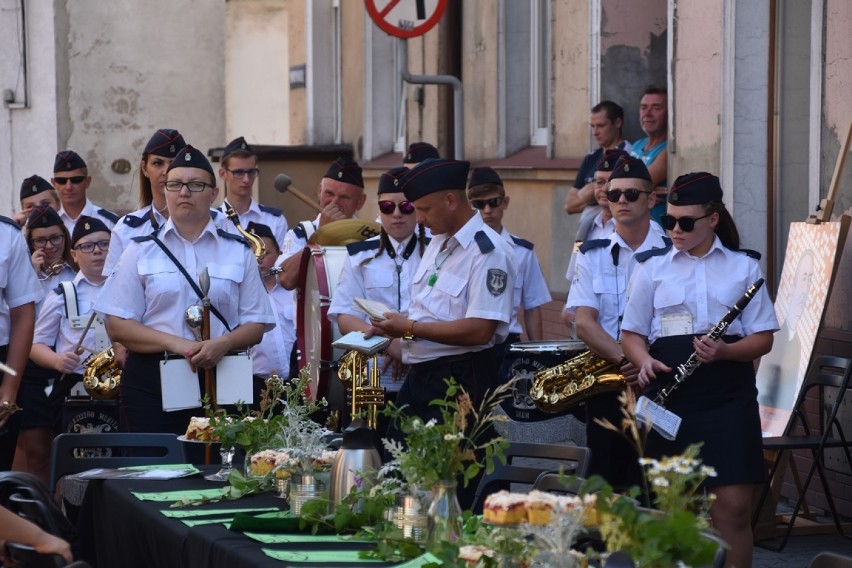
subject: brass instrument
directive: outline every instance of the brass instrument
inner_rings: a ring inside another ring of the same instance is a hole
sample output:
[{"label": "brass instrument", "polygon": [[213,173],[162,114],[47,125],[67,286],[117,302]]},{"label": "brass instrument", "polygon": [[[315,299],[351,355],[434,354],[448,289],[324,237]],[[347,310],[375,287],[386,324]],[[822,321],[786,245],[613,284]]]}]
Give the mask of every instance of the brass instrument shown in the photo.
[{"label": "brass instrument", "polygon": [[116,364],[114,351],[111,347],[99,353],[90,355],[83,363],[85,369],[83,377],[83,384],[86,391],[92,398],[99,400],[105,400],[114,398],[119,394],[122,369]]},{"label": "brass instrument", "polygon": [[61,258],[43,268],[41,271],[45,279],[49,278],[58,274],[61,272],[65,265],[65,260]]},{"label": "brass instrument", "polygon": [[237,212],[226,202],[224,203],[227,207],[225,214],[228,218],[235,226],[238,232],[249,242],[258,263],[260,263],[266,252],[266,248],[265,244],[261,238],[246,230],[242,227]]},{"label": "brass instrument", "polygon": [[626,384],[618,365],[596,355],[589,349],[561,364],[535,372],[530,398],[541,411],[554,413],[564,410],[598,394],[622,390]]},{"label": "brass instrument", "polygon": [[351,411],[352,417],[364,411],[368,426],[375,430],[377,426],[378,409],[384,402],[384,392],[380,384],[380,375],[377,354],[365,355],[355,350],[350,350],[340,358],[339,363],[338,376],[344,386],[351,389],[352,406]]}]

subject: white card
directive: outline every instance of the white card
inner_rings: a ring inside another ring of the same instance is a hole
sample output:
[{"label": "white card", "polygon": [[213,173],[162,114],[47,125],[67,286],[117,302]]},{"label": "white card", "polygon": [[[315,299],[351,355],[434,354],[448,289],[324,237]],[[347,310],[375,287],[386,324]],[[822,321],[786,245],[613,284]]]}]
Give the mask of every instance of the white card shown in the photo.
[{"label": "white card", "polygon": [[160,361],[160,379],[162,394],[162,406],[164,411],[168,412],[201,407],[201,396],[198,375],[192,371],[189,362],[185,359],[178,358]]},{"label": "white card", "polygon": [[216,392],[217,404],[222,405],[234,404],[239,401],[249,404],[253,404],[253,379],[251,358],[248,353],[225,355],[216,366]]},{"label": "white card", "polygon": [[693,334],[693,325],[692,314],[680,314],[664,316],[661,319],[661,337],[667,337],[683,335],[689,335]]}]

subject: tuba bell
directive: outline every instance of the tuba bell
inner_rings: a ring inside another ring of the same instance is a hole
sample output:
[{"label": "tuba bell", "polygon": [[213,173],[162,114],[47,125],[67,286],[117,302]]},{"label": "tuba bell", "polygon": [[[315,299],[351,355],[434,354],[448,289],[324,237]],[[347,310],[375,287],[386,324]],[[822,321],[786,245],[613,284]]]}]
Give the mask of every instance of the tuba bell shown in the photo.
[{"label": "tuba bell", "polygon": [[97,400],[106,400],[114,398],[119,394],[121,378],[121,368],[116,364],[114,351],[111,347],[97,354],[90,355],[84,362],[85,371],[83,377],[83,384],[86,391],[91,397]]},{"label": "tuba bell", "polygon": [[576,405],[595,395],[622,390],[627,383],[620,373],[619,366],[587,350],[582,353],[562,363],[539,371],[535,373],[530,396],[537,408],[545,412],[555,413]]}]

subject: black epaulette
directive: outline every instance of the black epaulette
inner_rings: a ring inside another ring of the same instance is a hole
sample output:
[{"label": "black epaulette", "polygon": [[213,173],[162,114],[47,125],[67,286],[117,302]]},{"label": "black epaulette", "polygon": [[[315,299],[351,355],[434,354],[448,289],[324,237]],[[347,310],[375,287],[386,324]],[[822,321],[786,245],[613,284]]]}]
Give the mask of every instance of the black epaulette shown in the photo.
[{"label": "black epaulette", "polygon": [[350,256],[366,251],[378,249],[380,245],[380,241],[377,239],[368,239],[370,240],[357,241],[346,245],[347,251]]},{"label": "black epaulette", "polygon": [[155,233],[153,233],[148,235],[142,236],[132,237],[131,240],[138,243],[142,243],[151,240],[153,240]]},{"label": "black epaulette", "polygon": [[112,212],[103,208],[97,210],[98,215],[107,219],[114,224],[118,222],[119,216]]},{"label": "black epaulette", "polygon": [[239,242],[247,247],[251,247],[250,243],[242,236],[227,232],[221,229],[217,229],[217,233],[220,237],[233,240]]},{"label": "black epaulette", "polygon": [[669,237],[665,236],[662,237],[663,242],[666,247],[670,247],[672,245],[672,241]]},{"label": "black epaulette", "polygon": [[210,217],[215,221],[218,216],[220,213],[221,212],[215,209],[211,209],[210,212]]},{"label": "black epaulette", "polygon": [[736,252],[739,252],[745,254],[750,257],[754,259],[759,261],[762,256],[760,252],[750,249],[746,249],[743,248],[739,249],[732,249]]},{"label": "black epaulette", "polygon": [[666,245],[668,246],[663,247],[659,247],[653,248],[649,250],[638,253],[634,257],[637,262],[642,263],[651,258],[656,256],[660,256],[668,253],[671,248],[671,244]]},{"label": "black epaulette", "polygon": [[531,242],[521,238],[514,235],[510,235],[513,241],[516,245],[520,246],[529,250],[533,250],[535,245]]},{"label": "black epaulette", "polygon": [[8,217],[0,215],[0,222],[6,223],[13,226],[19,230],[21,230],[21,227],[12,219]]},{"label": "black epaulette", "polygon": [[259,209],[263,212],[274,216],[279,217],[283,215],[283,210],[275,208],[260,204],[258,204]]},{"label": "black epaulette", "polygon": [[590,250],[606,247],[610,245],[611,241],[610,239],[595,239],[586,241],[585,240],[578,250],[584,254]]},{"label": "black epaulette", "polygon": [[123,220],[124,224],[132,228],[137,228],[149,220],[144,217],[138,217],[129,214],[124,216]]},{"label": "black epaulette", "polygon": [[303,226],[299,223],[292,229],[295,236],[303,240],[307,240],[307,235],[305,230]]},{"label": "black epaulette", "polygon": [[57,285],[52,291],[58,295],[63,295],[64,297],[64,289],[61,285]]},{"label": "black epaulette", "polygon": [[495,246],[490,238],[484,231],[480,230],[475,234],[474,238],[479,248],[482,253],[489,253],[495,249]]}]

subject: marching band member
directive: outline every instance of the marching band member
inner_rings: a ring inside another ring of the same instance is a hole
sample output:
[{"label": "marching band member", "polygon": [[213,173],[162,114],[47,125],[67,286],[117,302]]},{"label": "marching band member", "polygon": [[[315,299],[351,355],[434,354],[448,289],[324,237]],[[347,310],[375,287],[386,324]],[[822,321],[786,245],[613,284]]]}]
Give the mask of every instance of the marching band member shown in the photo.
[{"label": "marching band member", "polygon": [[118,220],[118,216],[114,213],[97,205],[88,199],[86,194],[92,179],[88,172],[87,165],[81,156],[72,150],[66,150],[56,154],[54,164],[53,177],[51,181],[58,193],[61,205],[58,212],[70,235],[73,231],[76,222],[83,215],[99,218],[107,227],[112,228]]}]

